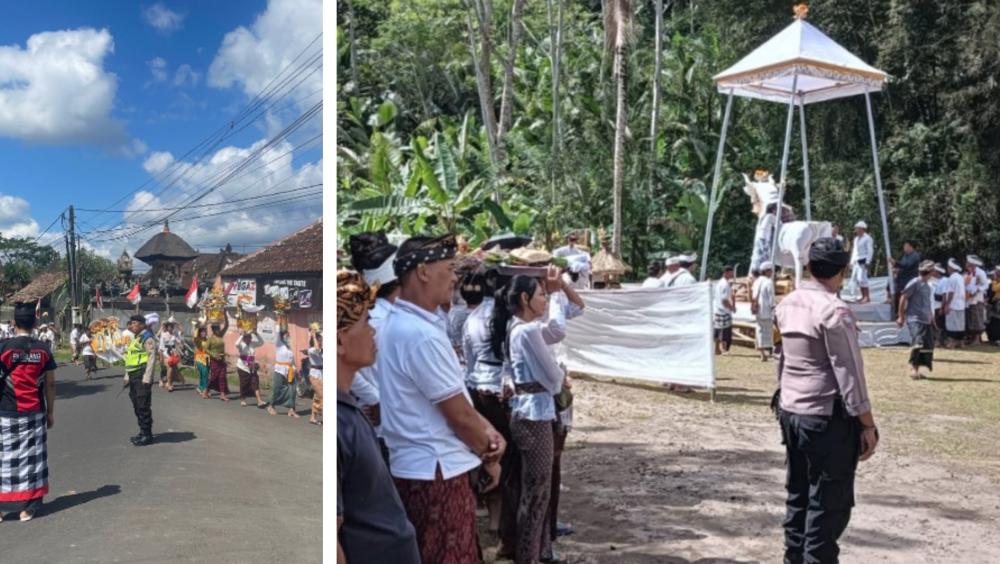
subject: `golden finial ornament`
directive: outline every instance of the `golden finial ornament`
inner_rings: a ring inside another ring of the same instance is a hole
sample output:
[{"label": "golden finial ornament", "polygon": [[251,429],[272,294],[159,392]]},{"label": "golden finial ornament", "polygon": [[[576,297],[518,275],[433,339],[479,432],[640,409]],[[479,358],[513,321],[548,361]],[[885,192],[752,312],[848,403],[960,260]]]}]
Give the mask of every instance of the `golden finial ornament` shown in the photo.
[{"label": "golden finial ornament", "polygon": [[799,19],[802,20],[806,19],[809,9],[807,4],[805,2],[794,5],[793,10],[795,19]]}]

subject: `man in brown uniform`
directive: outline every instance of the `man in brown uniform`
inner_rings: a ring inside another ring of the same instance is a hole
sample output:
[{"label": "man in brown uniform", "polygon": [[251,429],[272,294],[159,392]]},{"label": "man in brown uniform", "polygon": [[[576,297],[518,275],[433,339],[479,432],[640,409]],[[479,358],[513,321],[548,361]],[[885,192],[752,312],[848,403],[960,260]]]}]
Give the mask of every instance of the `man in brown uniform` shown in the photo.
[{"label": "man in brown uniform", "polygon": [[787,454],[785,541],[784,563],[836,563],[840,552],[836,542],[847,526],[854,503],[854,478],[858,461],[867,459],[874,453],[878,437],[867,392],[855,318],[849,308],[837,296],[850,256],[834,238],[822,238],[813,243],[810,249],[808,267],[813,279],[805,281],[776,307],[775,317],[781,330],[783,351],[778,360],[779,390],[774,400]]}]

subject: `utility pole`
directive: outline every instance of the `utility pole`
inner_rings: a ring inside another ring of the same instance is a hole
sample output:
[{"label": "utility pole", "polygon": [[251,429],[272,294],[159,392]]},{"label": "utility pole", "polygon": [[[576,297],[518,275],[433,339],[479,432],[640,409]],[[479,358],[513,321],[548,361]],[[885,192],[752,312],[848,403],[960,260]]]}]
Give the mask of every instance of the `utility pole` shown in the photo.
[{"label": "utility pole", "polygon": [[70,294],[72,317],[72,324],[77,324],[81,323],[79,306],[80,304],[80,296],[79,271],[77,261],[77,240],[75,230],[75,216],[74,207],[70,204],[69,209],[69,247],[68,262],[70,270]]}]

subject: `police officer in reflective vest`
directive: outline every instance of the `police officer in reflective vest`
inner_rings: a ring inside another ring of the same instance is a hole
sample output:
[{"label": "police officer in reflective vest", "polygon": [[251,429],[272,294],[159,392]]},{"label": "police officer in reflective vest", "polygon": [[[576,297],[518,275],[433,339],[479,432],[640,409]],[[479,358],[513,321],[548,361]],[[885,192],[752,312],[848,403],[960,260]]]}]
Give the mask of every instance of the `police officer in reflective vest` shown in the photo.
[{"label": "police officer in reflective vest", "polygon": [[151,401],[154,366],[156,362],[156,344],[154,335],[146,326],[146,319],[140,315],[133,315],[128,324],[128,328],[135,336],[128,346],[125,353],[125,382],[129,387],[129,394],[138,422],[140,433],[130,439],[133,445],[138,446],[150,445],[153,441]]},{"label": "police officer in reflective vest", "polygon": [[808,267],[813,279],[804,281],[776,306],[775,317],[781,332],[783,350],[778,360],[779,387],[773,406],[779,419],[787,456],[785,538],[784,563],[837,563],[839,552],[837,541],[846,528],[854,502],[854,480],[858,462],[871,457],[879,441],[867,390],[855,316],[837,296],[851,256],[835,238],[822,238],[811,244]]}]

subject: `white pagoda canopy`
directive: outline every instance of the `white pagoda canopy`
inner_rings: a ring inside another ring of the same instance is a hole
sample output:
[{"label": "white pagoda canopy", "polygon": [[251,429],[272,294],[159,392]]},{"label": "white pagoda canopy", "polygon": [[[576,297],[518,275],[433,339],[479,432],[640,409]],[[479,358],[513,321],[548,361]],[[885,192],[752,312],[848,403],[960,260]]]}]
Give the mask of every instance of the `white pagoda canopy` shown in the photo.
[{"label": "white pagoda canopy", "polygon": [[765,100],[787,104],[792,98],[793,82],[798,95],[796,103],[805,104],[880,91],[888,76],[885,72],[869,65],[830,38],[801,17],[729,68],[713,77],[720,93]]}]

